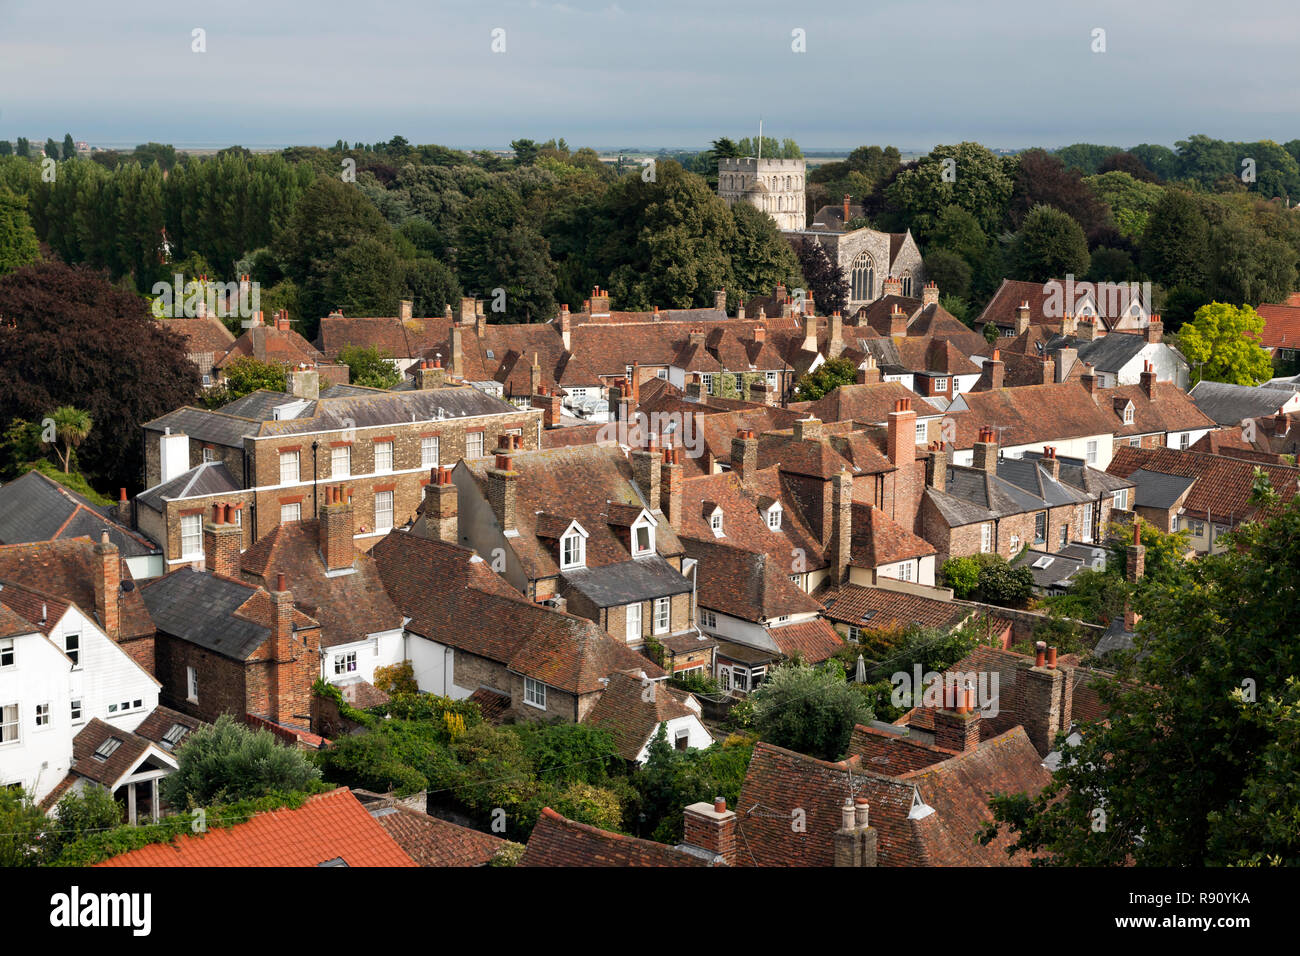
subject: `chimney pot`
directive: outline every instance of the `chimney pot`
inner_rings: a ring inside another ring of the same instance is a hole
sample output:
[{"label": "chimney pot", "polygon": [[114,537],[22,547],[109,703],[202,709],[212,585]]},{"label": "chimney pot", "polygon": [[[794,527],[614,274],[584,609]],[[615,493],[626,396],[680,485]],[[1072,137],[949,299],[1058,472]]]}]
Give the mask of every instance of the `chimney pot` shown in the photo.
[{"label": "chimney pot", "polygon": [[284,572],[278,572],[276,580],[276,590],[283,593],[286,589],[286,576]]},{"label": "chimney pot", "polygon": [[1057,665],[1057,648],[1054,646],[1050,646],[1047,650],[1046,666],[1050,669],[1055,669]]},{"label": "chimney pot", "polygon": [[717,796],[714,801],[714,812],[721,814],[725,812],[727,808],[725,798],[720,796]]},{"label": "chimney pot", "polygon": [[1045,666],[1046,658],[1046,643],[1043,641],[1037,641],[1035,647],[1035,666],[1040,667]]}]

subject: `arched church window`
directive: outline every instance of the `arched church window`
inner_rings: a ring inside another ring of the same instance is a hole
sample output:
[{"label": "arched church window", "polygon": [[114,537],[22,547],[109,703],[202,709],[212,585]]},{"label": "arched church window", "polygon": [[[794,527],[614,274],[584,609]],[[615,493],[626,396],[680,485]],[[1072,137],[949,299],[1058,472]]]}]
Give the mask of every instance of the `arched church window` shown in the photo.
[{"label": "arched church window", "polygon": [[913,280],[910,274],[905,274],[902,278],[902,297],[911,297],[912,295]]},{"label": "arched church window", "polygon": [[853,260],[850,279],[851,289],[851,300],[856,301],[866,301],[874,298],[874,262],[871,256],[866,252],[862,252]]}]

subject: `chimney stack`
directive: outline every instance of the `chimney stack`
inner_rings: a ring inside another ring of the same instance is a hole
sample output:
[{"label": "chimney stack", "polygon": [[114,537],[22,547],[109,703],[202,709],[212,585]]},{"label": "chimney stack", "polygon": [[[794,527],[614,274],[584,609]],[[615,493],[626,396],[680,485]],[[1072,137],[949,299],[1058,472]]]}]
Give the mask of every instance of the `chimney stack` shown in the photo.
[{"label": "chimney stack", "polygon": [[1090,342],[1096,337],[1097,327],[1093,317],[1080,317],[1076,323],[1076,337],[1079,341],[1086,342]]},{"label": "chimney stack", "polygon": [[[1141,541],[1141,518],[1134,514],[1132,543],[1126,549],[1125,579],[1134,586],[1144,575],[1145,567],[1145,548]],[[1131,595],[1125,600],[1124,622],[1125,630],[1130,633],[1134,632],[1140,617],[1133,609]]]},{"label": "chimney stack", "polygon": [[647,508],[652,512],[661,511],[660,492],[660,481],[663,456],[658,447],[657,436],[652,433],[647,435],[645,447],[633,450],[630,455],[633,477],[647,503]]},{"label": "chimney stack", "polygon": [[816,352],[818,347],[817,334],[817,321],[814,315],[810,313],[804,316],[804,339],[802,345],[802,350]]},{"label": "chimney stack", "polygon": [[458,490],[452,479],[453,466],[436,466],[431,469],[430,483],[425,486],[422,518],[425,537],[451,544],[458,544]]},{"label": "chimney stack", "polygon": [[1043,453],[1040,462],[1050,475],[1054,481],[1060,481],[1060,461],[1056,454],[1056,448],[1053,446],[1044,446]]},{"label": "chimney stack", "polygon": [[1163,330],[1163,324],[1158,314],[1154,314],[1150,316],[1149,323],[1144,330],[1144,337],[1148,343],[1156,344],[1162,342]]},{"label": "chimney stack", "polygon": [[714,291],[714,306],[715,310],[721,312],[725,316],[727,309],[727,293],[725,288]]},{"label": "chimney stack", "polygon": [[120,598],[121,568],[119,549],[110,541],[107,530],[101,533],[100,542],[94,546],[95,565],[93,582],[96,614],[101,628],[110,639],[116,642],[121,638]]},{"label": "chimney stack", "polygon": [[715,854],[729,865],[733,865],[737,858],[736,832],[737,826],[737,815],[727,808],[724,798],[718,797],[712,802],[699,802],[686,807],[684,815],[684,843]]},{"label": "chimney stack", "polygon": [[1157,376],[1153,366],[1149,360],[1144,363],[1144,369],[1140,376],[1141,387],[1149,400],[1154,400],[1156,396],[1156,391],[1155,387],[1157,380]]},{"label": "chimney stack", "polygon": [[409,299],[404,299],[399,301],[399,320],[404,324],[411,323],[413,315],[413,301]]},{"label": "chimney stack", "polygon": [[1094,366],[1090,363],[1085,363],[1082,375],[1080,377],[1080,382],[1086,391],[1091,395],[1096,393],[1098,386],[1098,379],[1095,373]]},{"label": "chimney stack", "polygon": [[493,513],[503,532],[508,533],[516,530],[516,495],[519,473],[514,469],[510,449],[504,448],[497,450],[494,467],[487,470],[489,502]]},{"label": "chimney stack", "polygon": [[1056,648],[1048,649],[1044,641],[1036,643],[1035,662],[1024,661],[1018,662],[1016,687],[1020,695],[1020,722],[1039,755],[1045,757],[1051,752],[1057,733],[1069,730],[1072,720],[1072,676],[1056,666]]},{"label": "chimney stack", "polygon": [[814,417],[810,417],[806,419],[796,420],[793,424],[793,437],[795,441],[809,440],[818,441],[822,438],[822,421]]},{"label": "chimney stack", "polygon": [[452,353],[450,371],[453,378],[458,379],[464,379],[464,365],[463,332],[459,325],[451,327],[451,349]]},{"label": "chimney stack", "polygon": [[937,305],[939,301],[939,290],[935,282],[931,280],[923,287],[922,296],[922,300],[923,308],[932,305]]},{"label": "chimney stack", "polygon": [[948,463],[948,454],[942,441],[935,441],[930,444],[926,467],[926,485],[940,491],[946,491],[946,479]]},{"label": "chimney stack", "polygon": [[994,429],[987,427],[980,429],[978,438],[973,447],[973,453],[972,464],[974,468],[982,470],[989,474],[996,474],[996,470],[998,458],[998,441]]},{"label": "chimney stack", "polygon": [[1015,333],[1017,336],[1027,331],[1030,326],[1030,308],[1027,301],[1022,301],[1022,303],[1017,309],[1015,324]]},{"label": "chimney stack", "polygon": [[1061,331],[1062,336],[1069,338],[1077,336],[1077,320],[1072,314],[1067,311],[1063,317]]},{"label": "chimney stack", "polygon": [[328,486],[325,491],[325,501],[319,511],[319,546],[322,559],[327,572],[351,568],[355,557],[354,532],[354,513],[350,498],[339,486]]},{"label": "chimney stack", "polygon": [[889,274],[884,281],[882,288],[882,295],[887,296],[894,296],[901,297],[902,293],[902,280]]},{"label": "chimney stack", "polygon": [[681,462],[682,448],[671,446],[664,448],[660,482],[661,509],[670,526],[676,531],[680,531],[683,509],[684,476]]},{"label": "chimney stack", "polygon": [[856,380],[858,384],[874,384],[881,382],[881,374],[875,358],[873,354],[868,353],[865,359],[858,367]]},{"label": "chimney stack", "polygon": [[431,360],[421,360],[413,375],[413,384],[417,390],[426,390],[440,388],[446,386],[446,370],[441,367],[441,357]]},{"label": "chimney stack", "polygon": [[1074,347],[1063,347],[1057,350],[1054,362],[1054,382],[1063,383],[1077,360],[1078,352]]},{"label": "chimney stack", "polygon": [[128,527],[132,526],[131,504],[128,498],[126,488],[122,487],[119,491],[119,499],[114,514],[118,522]]},{"label": "chimney stack", "polygon": [[915,460],[916,432],[916,414],[912,407],[910,398],[899,398],[895,402],[893,411],[889,414],[887,426],[887,439],[888,459],[897,468],[911,468]]},{"label": "chimney stack", "polygon": [[889,337],[905,337],[907,333],[908,316],[897,304],[893,304],[889,318],[889,326],[888,333]]},{"label": "chimney stack", "polygon": [[566,352],[571,351],[571,334],[572,328],[569,308],[567,303],[561,305],[559,317],[559,327],[563,346]]},{"label": "chimney stack", "polygon": [[847,193],[843,195],[842,205],[843,219],[843,225],[846,231],[850,220],[850,213],[851,199],[850,194]]},{"label": "chimney stack", "polygon": [[980,741],[980,716],[975,703],[975,691],[968,678],[965,685],[949,687],[945,677],[940,677],[943,684],[943,706],[934,712],[934,746],[960,753],[970,752],[978,748]]},{"label": "chimney stack", "polygon": [[1040,384],[1052,384],[1056,382],[1057,378],[1054,360],[1050,354],[1045,354],[1042,361],[1040,376]]},{"label": "chimney stack", "polygon": [[752,481],[757,469],[757,460],[758,442],[752,429],[739,429],[736,437],[732,438],[731,449],[731,460],[732,470],[737,474],[742,486],[746,486]]},{"label": "chimney stack", "polygon": [[227,504],[221,503],[213,505],[209,516],[203,527],[203,540],[205,568],[215,574],[232,578],[239,578],[239,561],[242,542],[242,528],[234,522],[233,508]]},{"label": "chimney stack", "polygon": [[845,469],[832,478],[832,512],[830,524],[830,536],[826,556],[833,563],[830,571],[833,583],[837,585],[847,580],[851,555],[853,480],[852,475]]},{"label": "chimney stack", "polygon": [[1000,350],[995,348],[990,358],[985,361],[981,373],[981,383],[987,386],[987,390],[998,390],[1004,386],[1005,367],[1000,357]]},{"label": "chimney stack", "polygon": [[840,311],[834,310],[828,320],[829,330],[827,353],[827,358],[836,358],[843,352],[844,344],[842,333],[843,323]]},{"label": "chimney stack", "polygon": [[610,299],[608,291],[596,286],[593,290],[592,296],[590,300],[590,312],[592,316],[607,316],[610,311]]},{"label": "chimney stack", "polygon": [[278,572],[275,589],[271,592],[272,610],[270,649],[272,674],[269,684],[269,716],[272,721],[282,724],[300,723],[307,709],[310,682],[304,689],[301,670],[313,671],[313,661],[300,662],[300,655],[305,656],[305,648],[295,647],[293,625],[294,606],[292,595],[288,590],[284,572]]},{"label": "chimney stack", "polygon": [[878,865],[878,832],[869,826],[869,801],[864,797],[846,797],[841,813],[841,826],[833,836],[833,866],[838,867],[874,867]]}]

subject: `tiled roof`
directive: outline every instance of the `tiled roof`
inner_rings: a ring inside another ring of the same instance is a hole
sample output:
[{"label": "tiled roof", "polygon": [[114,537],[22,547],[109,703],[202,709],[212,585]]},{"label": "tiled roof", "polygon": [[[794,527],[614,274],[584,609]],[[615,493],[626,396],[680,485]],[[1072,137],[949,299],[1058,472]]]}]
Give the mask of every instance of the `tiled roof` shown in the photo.
[{"label": "tiled roof", "polygon": [[8,638],[35,633],[39,629],[21,615],[11,609],[7,606],[3,592],[0,592],[0,638]]},{"label": "tiled roof", "polygon": [[508,842],[499,837],[462,826],[395,804],[369,810],[370,814],[407,855],[422,867],[474,867],[487,865]]},{"label": "tiled roof", "polygon": [[568,693],[582,694],[603,689],[602,679],[617,671],[643,672],[652,677],[663,676],[663,671],[648,659],[615,640],[592,621],[530,603],[503,584],[484,581],[484,574],[496,578],[486,564],[464,549],[396,531],[377,543],[371,551],[389,596],[409,619],[406,630],[504,665],[510,669]]},{"label": "tiled roof", "polygon": [[225,353],[235,341],[235,337],[220,320],[212,316],[204,316],[166,320],[158,320],[161,326],[181,336],[185,341],[186,352],[191,355],[208,353],[216,357]]},{"label": "tiled roof", "polygon": [[936,554],[936,548],[924,539],[904,528],[873,505],[855,502],[851,507],[851,565],[872,569],[892,563]]},{"label": "tiled roof", "polygon": [[887,424],[889,416],[899,399],[908,399],[918,418],[937,417],[941,413],[928,402],[897,381],[860,385],[842,385],[816,401],[790,403],[790,408],[826,422],[857,421],[873,424]]},{"label": "tiled roof", "polygon": [[[1031,324],[1060,325],[1061,316],[1047,316],[1047,302],[1053,296],[1052,283],[1057,287],[1056,297],[1063,302],[1065,285],[1062,280],[1053,280],[1043,283],[1004,279],[975,323],[975,328],[982,328],[988,321],[1004,327],[1015,325],[1019,306],[1024,302],[1029,304]],[[1108,327],[1119,319],[1128,302],[1119,303],[1121,311],[1111,314],[1108,310],[1109,303],[1102,297],[1095,305]],[[1077,283],[1076,296],[1083,293],[1083,283]]]},{"label": "tiled roof", "polygon": [[[95,545],[87,538],[0,546],[0,580],[9,580],[42,590],[75,604],[87,615],[97,620],[94,579],[98,559],[94,552]],[[126,639],[148,636],[155,634],[154,622],[141,595],[141,589],[135,585],[126,561],[123,557],[120,562],[121,580],[132,584],[131,589],[118,591],[121,635]]]},{"label": "tiled roof", "polygon": [[302,522],[278,525],[247,549],[240,558],[240,568],[245,579],[269,589],[273,588],[276,574],[284,572],[296,605],[321,624],[321,647],[328,647],[360,641],[375,633],[401,629],[403,616],[387,596],[372,557],[365,552],[355,551],[350,573],[327,572],[320,554],[318,519],[309,519]]},{"label": "tiled roof", "polygon": [[0,545],[82,537],[98,540],[104,530],[126,558],[156,553],[158,549],[149,540],[107,515],[108,508],[98,506],[38,471],[33,470],[0,487]]},{"label": "tiled roof", "polygon": [[670,846],[603,830],[568,819],[548,807],[543,809],[518,865],[522,867],[562,867],[567,866],[612,867],[710,866],[710,862],[702,857]]},{"label": "tiled roof", "polygon": [[135,729],[135,734],[157,744],[164,750],[170,752],[184,740],[183,736],[174,742],[166,739],[169,733],[177,726],[183,728],[186,735],[199,727],[204,726],[205,722],[187,714],[159,705],[154,708]]},{"label": "tiled roof", "polygon": [[829,659],[844,647],[844,641],[826,619],[818,617],[807,621],[779,625],[770,623],[766,631],[783,655],[790,658],[797,656],[806,663],[817,664]]},{"label": "tiled roof", "polygon": [[[1142,385],[1121,385],[1096,391],[1093,396],[1098,407],[1112,416],[1112,429],[1115,437],[1121,437],[1199,429],[1213,429],[1216,422],[1199,409],[1184,390],[1169,382],[1155,382],[1153,388],[1153,395],[1149,397]],[[1123,408],[1130,402],[1133,408],[1133,422],[1126,425],[1123,419]]]},{"label": "tiled roof", "polygon": [[272,325],[259,324],[246,329],[214,362],[214,367],[223,368],[238,357],[250,356],[262,362],[293,365],[304,363],[313,365],[325,357],[320,352],[297,332],[290,330],[282,330]]},{"label": "tiled roof", "polygon": [[327,865],[339,860],[346,866],[387,866],[410,867],[418,865],[365,809],[348,788],[342,788],[308,798],[298,810],[285,808],[255,815],[249,821],[226,828],[213,828],[203,835],[183,835],[166,844],[154,844],[107,859],[100,866],[302,867]]},{"label": "tiled roof", "polygon": [[[1091,435],[1110,435],[1114,428],[1114,418],[1091,401],[1081,385],[1071,382],[963,393],[955,402],[949,413],[955,425],[955,436],[950,440],[955,449],[972,449],[981,428],[999,428],[999,443],[1004,447],[1051,442]],[[962,402],[967,410],[958,411]]]},{"label": "tiled roof", "polygon": [[30,633],[34,628],[48,637],[71,605],[67,602],[48,593],[27,587],[23,584],[10,581],[3,581],[0,591],[0,604],[22,617],[29,626],[18,633]]},{"label": "tiled roof", "polygon": [[[161,761],[154,743],[144,737],[115,727],[97,718],[93,718],[73,739],[73,758],[70,769],[73,773],[111,789],[152,751],[155,760]],[[102,752],[103,757],[95,755]]]},{"label": "tiled roof", "polygon": [[500,720],[511,707],[512,699],[508,694],[501,693],[486,687],[479,687],[467,698],[478,704],[485,720],[495,723]]},{"label": "tiled roof", "polygon": [[[784,493],[777,469],[759,469],[748,489],[742,486],[735,471],[687,479],[683,484],[683,516],[680,533],[685,545],[687,537],[702,542],[730,545],[749,551],[766,553],[772,562],[789,564],[795,551],[802,551],[807,569],[814,570],[825,567],[823,548],[807,525],[796,504]],[[774,531],[767,524],[759,510],[762,499],[783,501],[781,527]],[[723,509],[723,538],[716,538],[703,515],[704,501],[711,501]]]},{"label": "tiled roof", "polygon": [[662,681],[652,683],[620,673],[610,675],[608,684],[596,705],[588,713],[583,722],[612,733],[618,753],[628,761],[636,760],[641,750],[655,734],[660,724],[678,718],[698,715],[678,695],[687,696]]},{"label": "tiled roof", "polygon": [[969,606],[885,588],[867,587],[851,584],[844,584],[836,588],[830,588],[818,593],[828,619],[873,631],[900,631],[913,625],[946,630],[954,629],[973,613]]},{"label": "tiled roof", "polygon": [[791,562],[789,555],[778,562],[763,552],[751,551],[724,542],[689,539],[685,542],[688,556],[698,560],[697,592],[699,605],[743,620],[756,621],[772,620],[780,616],[820,611],[820,605],[790,580]]},{"label": "tiled roof", "polygon": [[1285,305],[1261,304],[1256,309],[1257,313],[1264,318],[1264,327],[1260,336],[1260,344],[1266,348],[1300,349],[1300,308],[1289,303]]},{"label": "tiled roof", "polygon": [[1120,446],[1107,470],[1112,474],[1127,478],[1140,469],[1150,472],[1196,478],[1183,507],[1184,512],[1193,516],[1232,523],[1252,518],[1259,510],[1249,502],[1256,468],[1260,469],[1267,475],[1279,497],[1278,507],[1284,506],[1295,496],[1300,478],[1300,469],[1194,452],[1162,448],[1140,448]]}]

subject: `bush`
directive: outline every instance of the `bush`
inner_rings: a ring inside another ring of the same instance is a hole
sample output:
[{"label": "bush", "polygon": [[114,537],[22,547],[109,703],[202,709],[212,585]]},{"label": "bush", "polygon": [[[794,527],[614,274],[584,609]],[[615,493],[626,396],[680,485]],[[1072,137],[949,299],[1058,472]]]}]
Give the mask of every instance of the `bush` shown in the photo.
[{"label": "bush", "polygon": [[419,688],[414,676],[412,661],[406,660],[397,664],[375,668],[373,685],[379,690],[391,696],[400,695],[413,695],[419,693]]},{"label": "bush", "polygon": [[754,725],[761,738],[776,745],[827,760],[836,760],[845,752],[854,726],[871,719],[872,713],[864,698],[846,682],[843,666],[837,661],[831,661],[820,667],[798,664],[783,664],[769,671],[766,681],[751,694]]},{"label": "bush", "polygon": [[177,772],[163,779],[161,786],[162,796],[173,808],[180,810],[264,797],[275,793],[312,792],[319,789],[320,773],[303,752],[280,744],[267,730],[254,731],[224,714],[214,724],[194,730],[174,753],[180,766]]}]

